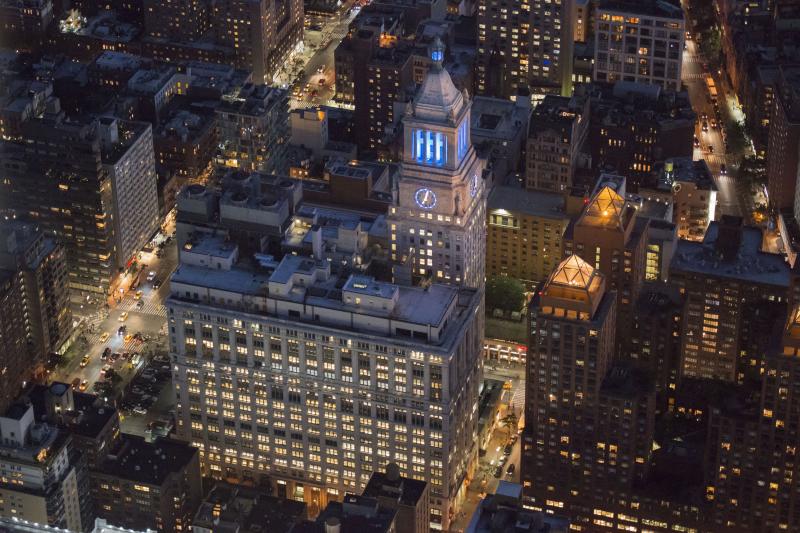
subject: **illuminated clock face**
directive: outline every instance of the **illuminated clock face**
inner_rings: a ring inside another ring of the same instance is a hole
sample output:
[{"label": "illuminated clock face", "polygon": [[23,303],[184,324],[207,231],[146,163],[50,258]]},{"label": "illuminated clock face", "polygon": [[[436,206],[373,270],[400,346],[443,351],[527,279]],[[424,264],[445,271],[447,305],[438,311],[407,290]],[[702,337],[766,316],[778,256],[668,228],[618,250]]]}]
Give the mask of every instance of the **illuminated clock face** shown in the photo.
[{"label": "illuminated clock face", "polygon": [[477,174],[474,174],[471,179],[469,189],[470,194],[473,198],[477,195],[478,191],[478,184],[479,186],[478,178]]},{"label": "illuminated clock face", "polygon": [[422,208],[427,209],[431,209],[435,206],[437,201],[435,193],[431,189],[427,188],[421,188],[416,191],[415,196],[415,200],[418,205]]}]

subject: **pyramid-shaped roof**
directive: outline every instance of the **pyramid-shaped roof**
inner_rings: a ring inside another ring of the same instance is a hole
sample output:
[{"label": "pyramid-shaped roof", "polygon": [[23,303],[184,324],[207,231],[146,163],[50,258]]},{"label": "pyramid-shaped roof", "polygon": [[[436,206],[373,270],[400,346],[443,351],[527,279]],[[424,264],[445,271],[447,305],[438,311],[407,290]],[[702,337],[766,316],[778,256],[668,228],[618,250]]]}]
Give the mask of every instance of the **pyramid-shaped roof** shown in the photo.
[{"label": "pyramid-shaped roof", "polygon": [[617,192],[612,188],[608,186],[604,186],[593,196],[579,220],[577,224],[622,229],[624,226],[623,215],[625,207],[625,199]]},{"label": "pyramid-shaped roof", "polygon": [[569,257],[560,263],[551,276],[548,284],[555,284],[579,288],[588,288],[591,283],[595,270],[592,266],[577,255],[574,254]]},{"label": "pyramid-shaped roof", "polygon": [[464,94],[455,87],[449,74],[442,64],[444,46],[438,38],[434,45],[432,55],[433,64],[426,75],[422,85],[414,100],[413,113],[416,118],[443,122],[453,117],[459,116],[465,104]]}]

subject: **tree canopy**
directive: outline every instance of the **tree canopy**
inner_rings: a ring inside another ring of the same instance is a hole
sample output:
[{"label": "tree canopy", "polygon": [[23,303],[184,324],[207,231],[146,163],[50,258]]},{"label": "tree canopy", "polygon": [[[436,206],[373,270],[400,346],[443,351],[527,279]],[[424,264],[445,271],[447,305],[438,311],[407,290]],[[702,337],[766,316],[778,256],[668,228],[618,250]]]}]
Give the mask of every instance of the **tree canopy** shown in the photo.
[{"label": "tree canopy", "polygon": [[486,283],[486,305],[489,310],[498,308],[510,312],[519,311],[522,307],[524,303],[524,295],[525,289],[523,284],[518,280],[514,278],[503,276],[489,278]]}]

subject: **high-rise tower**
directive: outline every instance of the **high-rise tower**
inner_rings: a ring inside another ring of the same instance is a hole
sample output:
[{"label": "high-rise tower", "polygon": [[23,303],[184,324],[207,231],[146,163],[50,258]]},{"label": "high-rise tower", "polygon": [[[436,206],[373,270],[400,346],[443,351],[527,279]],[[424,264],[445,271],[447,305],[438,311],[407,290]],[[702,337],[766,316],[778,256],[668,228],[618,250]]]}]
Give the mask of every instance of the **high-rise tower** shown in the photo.
[{"label": "high-rise tower", "polygon": [[483,165],[475,153],[470,140],[470,102],[468,94],[457,90],[442,63],[444,51],[441,41],[436,40],[431,53],[433,64],[413,102],[408,107],[404,119],[404,152],[401,170],[397,183],[395,205],[390,208],[389,219],[392,259],[395,264],[395,281],[409,283],[415,279],[426,278],[441,282],[477,287],[484,281],[485,251],[485,190],[482,175]]}]

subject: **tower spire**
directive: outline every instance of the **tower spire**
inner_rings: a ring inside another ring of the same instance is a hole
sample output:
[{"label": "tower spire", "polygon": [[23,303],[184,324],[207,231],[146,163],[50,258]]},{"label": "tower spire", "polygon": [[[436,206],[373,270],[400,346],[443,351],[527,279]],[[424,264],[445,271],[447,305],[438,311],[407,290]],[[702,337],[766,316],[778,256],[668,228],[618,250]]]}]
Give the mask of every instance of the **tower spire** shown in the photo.
[{"label": "tower spire", "polygon": [[433,63],[434,68],[442,69],[443,65],[444,53],[445,47],[439,36],[436,36],[431,49],[431,59]]}]

